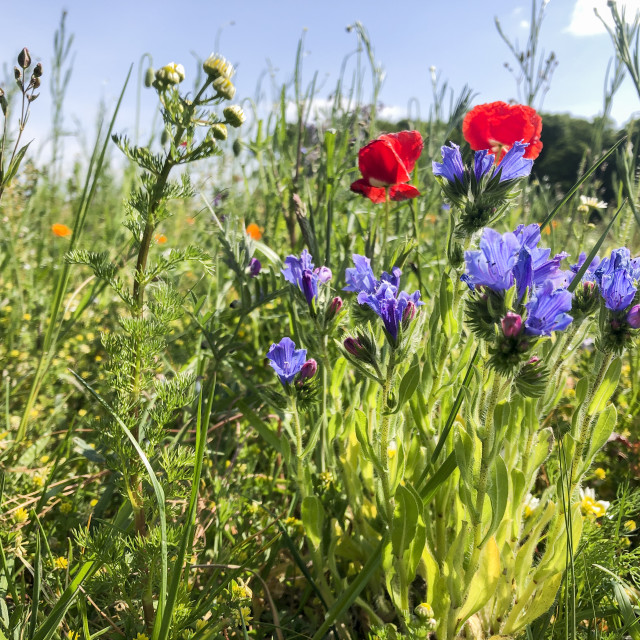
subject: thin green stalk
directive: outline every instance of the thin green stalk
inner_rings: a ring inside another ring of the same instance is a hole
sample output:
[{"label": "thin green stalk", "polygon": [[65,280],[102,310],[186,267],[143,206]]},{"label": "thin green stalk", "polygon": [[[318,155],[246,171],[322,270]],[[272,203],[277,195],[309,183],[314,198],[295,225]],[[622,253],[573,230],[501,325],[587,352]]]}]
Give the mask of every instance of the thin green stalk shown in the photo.
[{"label": "thin green stalk", "polygon": [[394,509],[394,501],[391,495],[389,472],[389,457],[388,453],[389,437],[392,416],[388,406],[389,396],[392,388],[395,365],[396,353],[393,347],[391,349],[384,382],[382,389],[382,397],[381,406],[382,416],[380,432],[379,456],[382,469],[381,476],[381,480],[385,504],[384,509],[386,510],[387,522],[390,527]]}]

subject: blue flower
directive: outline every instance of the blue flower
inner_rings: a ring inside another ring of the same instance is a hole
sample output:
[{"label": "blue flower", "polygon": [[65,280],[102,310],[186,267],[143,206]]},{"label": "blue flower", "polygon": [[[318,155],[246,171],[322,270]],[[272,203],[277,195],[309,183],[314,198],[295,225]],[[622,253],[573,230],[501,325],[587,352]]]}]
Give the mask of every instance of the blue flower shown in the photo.
[{"label": "blue flower", "polygon": [[352,257],[355,267],[345,269],[345,278],[347,285],[343,290],[345,291],[374,293],[380,282],[388,282],[398,289],[399,283],[402,272],[399,267],[395,267],[391,270],[391,274],[383,272],[380,280],[377,280],[370,266],[370,261],[367,257],[355,254]]},{"label": "blue flower", "polygon": [[409,322],[413,319],[416,307],[425,304],[420,299],[420,291],[416,291],[412,294],[403,291],[397,294],[397,287],[387,281],[382,281],[373,294],[363,291],[358,294],[358,303],[368,305],[382,320],[385,328],[395,342],[398,337],[399,330],[404,321]]},{"label": "blue flower", "polygon": [[370,265],[370,261],[367,257],[355,254],[352,257],[355,267],[345,269],[345,276],[347,286],[342,290],[347,291],[358,292],[365,291],[370,293],[374,292],[377,284],[377,280],[374,275]]},{"label": "blue flower", "polygon": [[301,290],[310,307],[318,296],[318,284],[326,284],[331,279],[332,275],[331,270],[325,266],[314,269],[312,258],[308,251],[304,249],[299,257],[292,255],[287,256],[284,261],[285,266],[281,271],[287,281],[296,286]]},{"label": "blue flower", "polygon": [[528,145],[520,142],[515,142],[509,150],[504,156],[494,172],[494,176],[500,174],[499,182],[504,182],[508,180],[513,180],[525,177],[530,174],[533,164],[533,160],[523,158],[525,152]]},{"label": "blue flower", "polygon": [[491,228],[486,228],[480,241],[480,250],[465,251],[466,272],[461,278],[472,290],[479,285],[486,286],[495,291],[500,291],[508,289],[514,284],[514,275],[513,270],[516,265],[521,247],[517,237],[514,233],[509,232],[501,234]]},{"label": "blue flower", "polygon": [[567,312],[571,310],[572,302],[572,295],[568,290],[555,287],[553,281],[548,280],[537,292],[535,297],[525,305],[527,312],[527,317],[525,321],[525,333],[529,335],[546,336],[550,335],[552,331],[557,331],[566,329],[573,319]]},{"label": "blue flower", "polygon": [[490,171],[493,166],[495,159],[495,155],[489,153],[487,149],[475,152],[474,157],[474,172],[477,183]]},{"label": "blue flower", "polygon": [[540,239],[539,225],[533,224],[528,226],[520,225],[511,233],[501,234],[490,228],[485,229],[480,244],[479,250],[465,252],[466,273],[460,278],[473,290],[477,286],[486,286],[497,292],[505,290],[516,284],[519,301],[523,298],[528,288],[530,296],[534,294],[535,289],[548,280],[552,280],[556,288],[568,286],[571,278],[571,272],[560,270],[560,263],[568,255],[563,252],[550,259],[550,249],[543,249],[536,246]]},{"label": "blue flower", "polygon": [[635,296],[637,289],[634,283],[634,280],[630,273],[624,269],[616,269],[611,273],[605,273],[601,278],[600,288],[607,308],[614,311],[621,311],[627,308],[632,302]]},{"label": "blue flower", "polygon": [[280,342],[272,344],[266,356],[270,361],[270,365],[275,371],[283,385],[291,383],[298,374],[306,360],[306,355],[307,351],[304,349],[296,349],[295,344],[290,338],[284,337]]},{"label": "blue flower", "polygon": [[[592,261],[585,272],[582,277],[582,282],[595,282],[599,279],[594,275],[600,263],[600,259],[597,255]],[[580,252],[578,262],[570,266],[571,271],[576,275],[586,260],[586,252]]]},{"label": "blue flower", "polygon": [[441,151],[443,163],[432,162],[433,175],[445,178],[448,182],[455,183],[457,179],[460,183],[464,183],[464,176],[465,168],[463,164],[459,146],[450,141],[450,147],[445,146],[441,147]]}]

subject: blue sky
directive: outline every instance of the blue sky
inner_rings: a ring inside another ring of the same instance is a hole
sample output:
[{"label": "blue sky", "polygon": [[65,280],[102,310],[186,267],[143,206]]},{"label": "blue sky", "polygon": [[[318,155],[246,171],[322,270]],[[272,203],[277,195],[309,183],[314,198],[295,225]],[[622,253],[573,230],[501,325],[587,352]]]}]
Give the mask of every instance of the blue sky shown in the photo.
[{"label": "blue sky", "polygon": [[[375,0],[226,0],[185,0],[178,2],[139,0],[100,2],[96,0],[36,0],[25,10],[21,2],[4,3],[0,57],[10,78],[17,51],[27,45],[35,59],[42,60],[45,68],[41,97],[34,105],[29,131],[42,144],[50,126],[49,84],[53,51],[53,36],[63,9],[68,12],[67,31],[74,34],[72,75],[65,104],[65,123],[70,132],[79,124],[89,138],[101,99],[112,107],[131,63],[137,64],[143,53],[151,53],[155,68],[174,60],[185,65],[188,80],[196,75],[196,56],[205,57],[219,44],[220,52],[237,65],[237,100],[255,97],[258,79],[262,77],[266,97],[271,99],[269,68],[275,71],[275,82],[287,82],[292,75],[297,42],[305,29],[304,77],[308,80],[316,70],[322,85],[321,95],[329,94],[335,85],[344,57],[356,48],[356,36],[344,28],[359,19],[368,30],[379,62],[385,68],[386,78],[380,98],[392,114],[404,114],[410,99],[416,98],[425,117],[432,102],[429,67],[435,66],[438,74],[458,92],[466,82],[477,92],[476,103],[517,98],[516,82],[503,65],[513,60],[496,30],[493,17],[499,17],[505,31],[524,45],[528,34],[530,2],[514,0],[448,0],[406,0],[397,4]],[[540,41],[546,52],[554,51],[559,63],[543,106],[544,110],[592,117],[600,112],[606,65],[614,52],[609,38],[591,12],[596,3],[607,14],[606,0],[552,0],[548,3]],[[621,124],[640,111],[640,100],[628,78],[614,100],[613,117]],[[136,92],[133,83],[128,90],[116,130],[134,132]],[[143,93],[142,128],[149,128],[155,104],[151,90]],[[640,0],[627,0],[629,13],[640,7]]]}]

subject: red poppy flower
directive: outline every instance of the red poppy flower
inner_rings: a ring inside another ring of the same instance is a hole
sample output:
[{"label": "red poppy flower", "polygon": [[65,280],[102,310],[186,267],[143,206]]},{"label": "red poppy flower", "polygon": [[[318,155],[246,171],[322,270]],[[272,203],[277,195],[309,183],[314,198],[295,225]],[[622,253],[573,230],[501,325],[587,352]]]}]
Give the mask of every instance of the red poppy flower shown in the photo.
[{"label": "red poppy flower", "polygon": [[385,202],[387,188],[390,200],[399,201],[413,198],[421,194],[416,188],[409,184],[410,174],[423,149],[423,139],[418,131],[403,131],[398,133],[382,135],[368,144],[359,151],[359,168],[363,177],[352,183],[351,190],[367,197],[374,203],[380,203]]},{"label": "red poppy flower", "polygon": [[500,162],[507,151],[512,147],[514,142],[523,142],[529,145],[525,150],[524,158],[533,159],[537,158],[543,146],[540,138],[542,127],[542,119],[533,108],[521,104],[511,105],[498,101],[477,106],[466,114],[463,123],[463,135],[473,150],[489,150],[496,155],[496,163]]}]

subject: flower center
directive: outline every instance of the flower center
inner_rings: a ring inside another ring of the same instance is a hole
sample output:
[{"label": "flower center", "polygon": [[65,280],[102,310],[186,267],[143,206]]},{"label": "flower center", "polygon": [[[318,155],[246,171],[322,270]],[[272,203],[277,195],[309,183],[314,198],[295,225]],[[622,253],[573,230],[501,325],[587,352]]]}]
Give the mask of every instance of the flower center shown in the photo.
[{"label": "flower center", "polygon": [[389,186],[389,184],[379,180],[375,178],[369,178],[369,182],[371,186],[376,187],[381,187],[385,188]]}]

